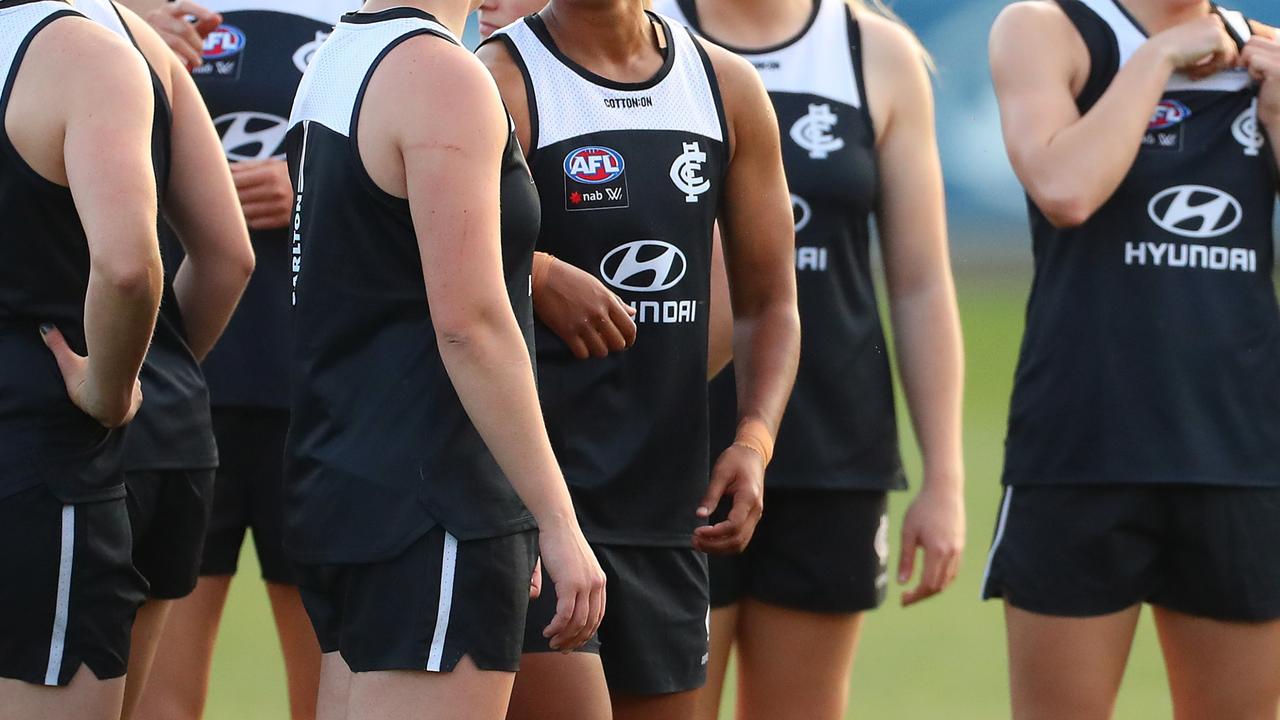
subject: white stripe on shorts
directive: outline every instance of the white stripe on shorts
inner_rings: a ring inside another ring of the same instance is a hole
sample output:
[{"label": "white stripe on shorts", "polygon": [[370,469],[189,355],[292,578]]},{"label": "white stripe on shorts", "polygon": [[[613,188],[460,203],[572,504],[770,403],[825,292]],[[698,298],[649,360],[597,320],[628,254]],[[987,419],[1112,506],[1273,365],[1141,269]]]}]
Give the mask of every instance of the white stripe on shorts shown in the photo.
[{"label": "white stripe on shorts", "polygon": [[440,584],[440,592],[436,623],[426,669],[432,672],[440,672],[450,618],[454,582],[457,560],[457,539],[446,531],[444,538]]},{"label": "white stripe on shorts", "polygon": [[72,575],[75,532],[75,506],[67,505],[62,508],[60,560],[54,620],[51,638],[49,655],[44,684],[50,686],[58,685],[65,647]]},{"label": "white stripe on shorts", "polygon": [[985,596],[987,585],[995,556],[1004,536],[1013,490],[1013,486],[1007,486],[1004,491],[1004,495],[999,516],[996,533],[990,550],[980,589],[981,596]]}]

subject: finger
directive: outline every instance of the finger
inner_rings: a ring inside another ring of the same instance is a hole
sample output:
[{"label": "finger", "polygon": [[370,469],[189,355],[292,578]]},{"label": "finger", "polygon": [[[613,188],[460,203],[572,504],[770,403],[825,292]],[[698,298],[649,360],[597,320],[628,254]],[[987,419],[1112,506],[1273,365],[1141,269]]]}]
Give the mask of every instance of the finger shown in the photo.
[{"label": "finger", "polygon": [[697,509],[696,514],[698,518],[709,518],[719,504],[732,479],[732,474],[726,471],[721,470],[721,465],[717,464],[710,481],[706,492]]},{"label": "finger", "polygon": [[198,4],[189,0],[177,0],[173,5],[175,12],[180,12],[184,20],[189,16],[194,19],[192,26],[201,37],[205,36],[219,26],[223,19],[221,15]]},{"label": "finger", "polygon": [[203,57],[204,39],[191,24],[179,18],[170,31],[177,40],[179,49],[184,47],[185,51],[180,51],[183,57],[194,56],[196,65],[203,65]]},{"label": "finger", "polygon": [[272,185],[265,183],[259,183],[246,186],[238,190],[239,198],[242,204],[258,202],[269,202],[278,204],[288,201],[281,194],[280,189]]},{"label": "finger", "polygon": [[610,308],[610,317],[615,327],[620,333],[625,343],[623,350],[634,345],[637,335],[637,328],[633,318],[634,310],[619,300]]},{"label": "finger", "polygon": [[263,223],[276,222],[282,225],[288,223],[288,212],[277,202],[252,202],[242,205],[243,212],[247,220]]},{"label": "finger", "polygon": [[233,180],[238,191],[243,188],[252,187],[265,183],[272,179],[271,171],[263,164],[259,163],[238,162],[230,164]]},{"label": "finger", "polygon": [[542,580],[542,574],[540,557],[535,563],[530,582],[530,599],[536,599],[541,596]]},{"label": "finger", "polygon": [[[616,323],[617,319],[611,311],[608,317],[604,320],[600,334],[603,341],[607,346],[610,352],[620,352],[628,348],[629,344],[622,332]],[[625,321],[627,325],[631,324],[630,319],[626,317]]]},{"label": "finger", "polygon": [[607,601],[607,583],[603,583],[599,588],[597,592],[593,593],[593,615],[592,624],[588,636],[588,640],[595,635],[603,620],[606,611]]},{"label": "finger", "polygon": [[591,610],[590,606],[589,593],[584,590],[576,593],[573,612],[567,624],[560,634],[552,639],[553,644],[562,652],[568,653],[580,646],[583,641],[581,635],[588,623],[589,614]]},{"label": "finger", "polygon": [[914,574],[918,538],[913,526],[904,524],[901,536],[900,549],[900,557],[897,576],[898,583],[906,585]]},{"label": "finger", "polygon": [[76,370],[76,364],[80,357],[69,346],[60,330],[50,323],[40,326],[40,331],[45,344],[52,353],[59,368],[64,377],[73,375]]},{"label": "finger", "polygon": [[596,359],[607,357],[609,350],[605,341],[594,328],[589,328],[583,333],[582,338],[587,348],[589,356]]},{"label": "finger", "polygon": [[590,358],[590,353],[585,342],[579,337],[575,335],[566,341],[570,351],[577,360],[584,360]]},{"label": "finger", "polygon": [[194,47],[181,35],[181,31],[176,32],[166,31],[161,33],[166,43],[174,53],[178,55],[189,69],[203,65],[202,49],[203,43],[198,47]]},{"label": "finger", "polygon": [[552,620],[543,632],[543,636],[549,639],[550,647],[554,650],[562,649],[558,640],[572,620],[576,601],[576,593],[567,592],[568,589],[557,585],[556,589],[557,597],[557,604],[556,613]]}]

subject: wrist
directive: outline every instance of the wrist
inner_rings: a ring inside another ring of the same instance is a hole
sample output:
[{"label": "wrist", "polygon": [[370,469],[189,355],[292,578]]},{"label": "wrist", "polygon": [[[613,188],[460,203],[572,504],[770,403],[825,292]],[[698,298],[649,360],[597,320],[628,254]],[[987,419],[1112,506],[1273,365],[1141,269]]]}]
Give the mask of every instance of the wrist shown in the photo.
[{"label": "wrist", "polygon": [[746,448],[757,453],[767,468],[773,456],[775,439],[773,433],[765,423],[760,419],[748,417],[742,419],[739,423],[733,445]]},{"label": "wrist", "polygon": [[535,296],[539,295],[544,287],[551,270],[555,263],[555,259],[552,255],[541,252],[534,252],[533,257],[531,276],[531,293]]},{"label": "wrist", "polygon": [[1163,70],[1171,74],[1178,70],[1178,59],[1176,51],[1166,42],[1164,34],[1157,34],[1139,48],[1138,53],[1146,53],[1150,55],[1155,63]]}]

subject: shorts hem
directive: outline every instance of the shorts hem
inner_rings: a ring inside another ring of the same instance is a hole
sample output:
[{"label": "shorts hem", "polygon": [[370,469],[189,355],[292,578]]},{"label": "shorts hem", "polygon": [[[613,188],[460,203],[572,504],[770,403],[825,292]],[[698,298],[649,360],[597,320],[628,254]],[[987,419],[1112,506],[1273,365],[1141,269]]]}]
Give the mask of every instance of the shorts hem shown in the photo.
[{"label": "shorts hem", "polygon": [[1261,611],[1247,612],[1211,611],[1200,608],[1192,608],[1168,602],[1151,600],[1146,602],[1156,608],[1160,608],[1194,617],[1227,623],[1250,624],[1262,624],[1280,619],[1280,607],[1269,612]]},{"label": "shorts hem", "polygon": [[[861,602],[838,602],[834,601],[825,603],[804,600],[797,598],[785,598],[757,593],[747,592],[733,602],[738,603],[744,600],[752,600],[767,605],[784,609],[822,615],[848,615],[859,614],[879,609],[884,602],[884,598],[879,598],[872,604]],[[712,604],[713,609],[726,606]]]},{"label": "shorts hem", "polygon": [[705,665],[701,677],[683,682],[673,680],[653,683],[648,685],[640,684],[634,684],[630,686],[620,683],[608,681],[607,672],[606,673],[606,680],[609,692],[625,695],[642,696],[657,696],[688,692],[702,689],[706,684]]},{"label": "shorts hem", "polygon": [[1079,608],[1067,608],[1044,603],[1029,602],[1021,598],[1010,597],[1003,588],[996,587],[985,589],[982,595],[982,600],[1000,600],[1009,606],[1025,612],[1049,617],[1068,618],[1094,618],[1114,614],[1144,604],[1145,600],[1122,601],[1116,604],[1104,607],[1083,609]]}]

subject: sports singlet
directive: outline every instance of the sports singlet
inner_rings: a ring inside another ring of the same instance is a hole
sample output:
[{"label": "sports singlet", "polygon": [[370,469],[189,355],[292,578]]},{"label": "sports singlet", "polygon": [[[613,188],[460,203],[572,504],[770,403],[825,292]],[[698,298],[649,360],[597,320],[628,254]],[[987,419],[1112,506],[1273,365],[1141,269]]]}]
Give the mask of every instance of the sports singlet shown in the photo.
[{"label": "sports singlet", "polygon": [[0,216],[6,219],[0,235],[0,499],[44,483],[65,503],[85,502],[123,496],[120,432],[107,430],[73,404],[52,354],[43,344],[38,329],[43,322],[57,325],[74,351],[85,355],[84,306],[90,269],[87,240],[69,188],[54,183],[37,174],[19,154],[3,126],[15,81],[31,40],[49,24],[65,17],[84,17],[65,2],[54,0],[0,1],[0,76],[4,83],[0,96]]},{"label": "sports singlet", "polygon": [[[1010,413],[1004,479],[1007,484],[1176,483],[1237,486],[1280,485],[1280,315],[1273,286],[1273,210],[1277,189],[1275,158],[1256,120],[1257,90],[1245,71],[1232,69],[1197,82],[1175,73],[1153,114],[1138,157],[1114,195],[1080,228],[1057,229],[1029,202],[1036,269]],[[1120,69],[1146,40],[1146,34],[1115,0],[1061,0],[1060,4],[1085,40],[1093,69],[1077,105],[1086,113],[1099,99]],[[1237,33],[1248,37],[1248,25],[1233,13]]]},{"label": "sports singlet", "polygon": [[537,326],[539,388],[548,430],[586,536],[594,542],[640,545],[688,546],[697,520],[694,513],[709,479],[706,369],[711,236],[727,167],[727,133],[715,73],[703,49],[684,28],[655,15],[667,39],[664,62],[654,78],[640,83],[614,83],[579,66],[560,52],[539,16],[533,15],[495,34],[511,53],[525,76],[531,121],[530,167],[541,195],[543,223],[538,248],[592,274],[637,310],[638,338],[633,349],[601,359],[576,360],[561,340],[541,324]]},{"label": "sports singlet", "polygon": [[[359,9],[361,0],[210,0],[200,4],[223,15],[223,23],[204,40],[203,65],[192,74],[217,128],[229,162],[283,159],[287,119],[296,88],[312,56],[343,13]],[[289,403],[290,240],[288,227],[271,230],[252,230],[250,235],[257,262],[254,272],[237,309],[221,339],[203,363],[213,405],[285,409]]]},{"label": "sports singlet", "polygon": [[[798,374],[766,480],[770,488],[862,490],[902,489],[906,484],[900,458],[889,358],[872,275],[870,218],[877,203],[879,182],[874,129],[866,100],[860,28],[844,0],[816,0],[805,28],[789,41],[764,49],[741,49],[718,43],[750,61],[758,70],[778,116],[783,156],[796,222],[796,271],[799,310],[803,330]],[[711,383],[713,448],[719,451],[733,442],[738,421],[735,382],[731,366]],[[673,16],[702,33],[694,0],[660,0]]]},{"label": "sports singlet", "polygon": [[[129,471],[214,468],[217,464],[217,452],[209,409],[208,392],[202,372],[187,343],[187,335],[173,286],[177,263],[167,263],[162,301],[153,339],[140,374],[145,402],[129,425],[125,437],[124,468]],[[152,133],[152,152],[160,199],[163,205],[170,170],[172,115],[169,99],[153,67],[152,76],[155,99],[155,114]],[[136,46],[132,33],[111,0],[76,0],[76,9]],[[172,232],[162,218],[158,223],[162,235]]]},{"label": "sports singlet", "polygon": [[[458,398],[439,353],[423,279],[421,257],[408,202],[383,192],[366,173],[356,142],[363,90],[382,58],[407,39],[430,34],[443,42],[458,42],[432,16],[410,7],[345,15],[315,57],[300,86],[291,117],[287,146],[297,196],[292,249],[296,269],[295,348],[293,366],[292,419],[286,453],[286,546],[303,562],[370,562],[390,557],[437,524],[461,539],[498,536],[534,527],[534,522],[489,451]],[[504,152],[500,187],[503,264],[509,296],[532,353],[531,264],[538,227],[538,199],[513,130]],[[460,166],[459,179],[479,170]]]}]

